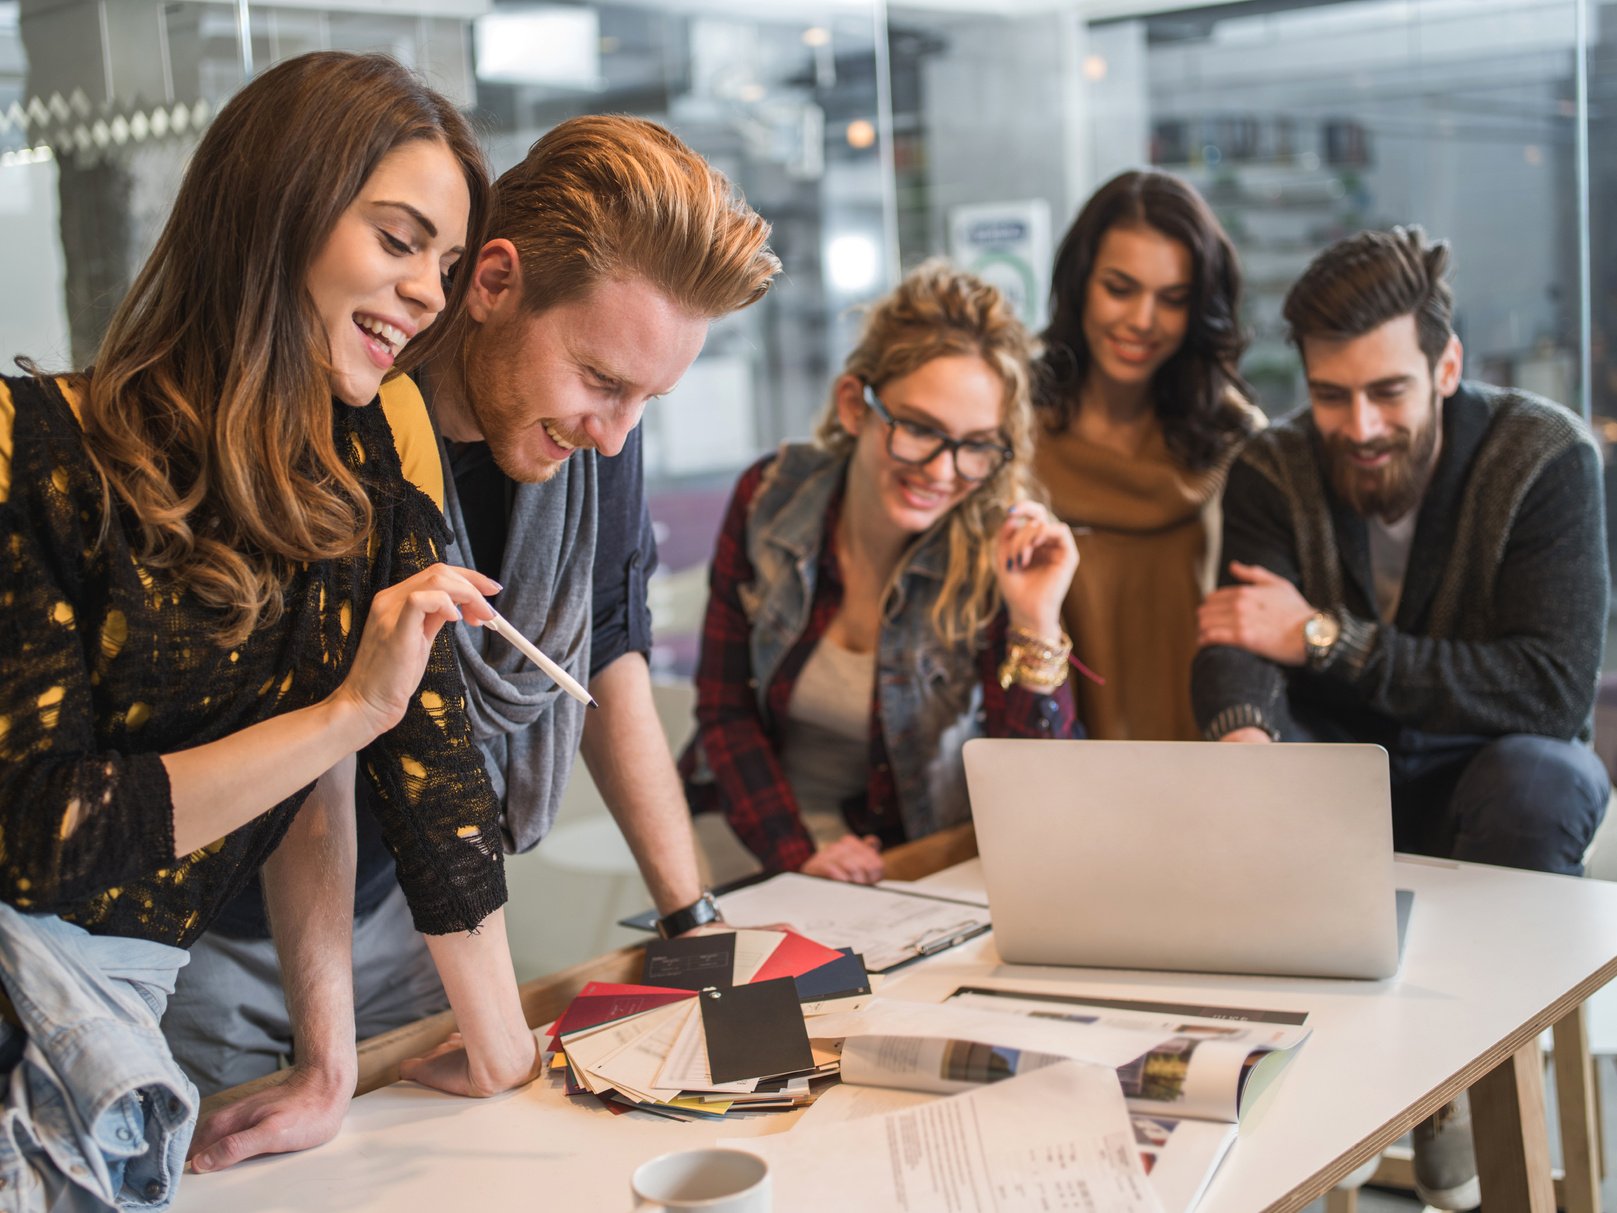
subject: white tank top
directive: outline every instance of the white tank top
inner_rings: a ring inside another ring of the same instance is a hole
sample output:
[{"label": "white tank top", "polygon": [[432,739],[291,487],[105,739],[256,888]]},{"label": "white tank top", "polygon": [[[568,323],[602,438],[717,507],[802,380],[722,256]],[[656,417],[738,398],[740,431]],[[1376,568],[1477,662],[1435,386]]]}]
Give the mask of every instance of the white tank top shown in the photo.
[{"label": "white tank top", "polygon": [[840,807],[849,797],[862,796],[868,784],[871,704],[874,686],[875,653],[857,654],[822,636],[804,665],[789,701],[779,757],[810,834],[820,846],[848,832]]}]

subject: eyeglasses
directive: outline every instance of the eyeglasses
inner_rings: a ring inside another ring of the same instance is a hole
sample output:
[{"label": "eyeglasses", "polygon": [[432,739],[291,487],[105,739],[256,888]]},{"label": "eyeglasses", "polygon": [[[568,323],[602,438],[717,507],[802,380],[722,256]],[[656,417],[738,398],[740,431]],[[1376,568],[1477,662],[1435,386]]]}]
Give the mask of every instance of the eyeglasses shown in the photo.
[{"label": "eyeglasses", "polygon": [[941,451],[949,450],[959,479],[975,483],[988,479],[1013,457],[1014,453],[1009,447],[990,441],[957,439],[934,428],[912,421],[895,417],[877,396],[870,384],[863,387],[864,401],[888,428],[887,450],[896,461],[914,465],[924,465],[933,461]]}]

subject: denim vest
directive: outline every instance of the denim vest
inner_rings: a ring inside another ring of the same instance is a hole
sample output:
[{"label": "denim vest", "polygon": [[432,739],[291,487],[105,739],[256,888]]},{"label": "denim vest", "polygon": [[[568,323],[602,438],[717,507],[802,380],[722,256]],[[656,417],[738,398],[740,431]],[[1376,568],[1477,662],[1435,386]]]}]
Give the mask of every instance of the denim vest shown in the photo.
[{"label": "denim vest", "polygon": [[[876,665],[877,710],[907,837],[917,838],[969,819],[961,752],[965,741],[983,733],[982,692],[976,645],[944,646],[929,622],[947,567],[947,527],[941,523],[914,541],[895,573],[884,602]],[[764,475],[748,512],[747,553],[756,577],[739,592],[750,626],[750,655],[760,713],[772,731],[767,691],[787,654],[803,636],[812,608],[828,510],[845,477],[848,460],[805,444],[784,444]]]}]

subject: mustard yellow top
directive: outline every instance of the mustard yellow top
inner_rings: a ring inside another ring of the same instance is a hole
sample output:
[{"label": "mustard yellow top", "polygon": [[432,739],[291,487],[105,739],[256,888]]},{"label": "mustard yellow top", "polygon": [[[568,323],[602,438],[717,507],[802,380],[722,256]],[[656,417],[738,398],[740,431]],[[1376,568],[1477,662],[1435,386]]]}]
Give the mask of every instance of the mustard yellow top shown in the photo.
[{"label": "mustard yellow top", "polygon": [[[390,428],[403,475],[442,509],[444,498],[443,470],[431,421],[418,388],[409,378],[399,376],[381,386],[379,399]],[[0,377],[0,504],[7,500],[10,492],[14,443],[15,407],[9,384]],[[60,378],[56,385],[77,418],[82,404],[76,393]]]}]

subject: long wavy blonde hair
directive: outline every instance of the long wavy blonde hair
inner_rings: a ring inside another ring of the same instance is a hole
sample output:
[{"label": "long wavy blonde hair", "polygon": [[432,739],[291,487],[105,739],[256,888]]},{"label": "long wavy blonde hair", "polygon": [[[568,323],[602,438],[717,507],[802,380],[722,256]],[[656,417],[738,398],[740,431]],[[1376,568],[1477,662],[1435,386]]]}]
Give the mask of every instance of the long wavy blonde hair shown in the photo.
[{"label": "long wavy blonde hair", "polygon": [[[282,614],[284,589],[299,564],[349,556],[363,549],[373,522],[372,503],[334,444],[330,359],[326,334],[306,285],[309,268],[341,216],[385,155],[411,140],[443,143],[461,164],[471,198],[467,248],[479,248],[488,209],[487,165],[467,123],[449,102],[386,56],[317,52],[286,61],[251,81],[220,112],[195,151],[168,221],[150,257],[112,319],[92,372],[67,377],[81,399],[84,440],[104,486],[103,534],[117,504],[135,528],[131,546],[145,568],[168,576],[218,613],[218,641],[234,645]],[[402,351],[398,371],[417,366],[453,335],[442,321]],[[443,315],[456,315],[470,274],[456,274]]]},{"label": "long wavy blonde hair", "polygon": [[[941,642],[950,646],[975,641],[1001,604],[992,564],[993,537],[1011,504],[1040,496],[1030,470],[1034,441],[1034,418],[1029,389],[1032,340],[1007,300],[995,287],[941,259],[931,259],[909,272],[896,289],[868,308],[858,343],[848,356],[842,369],[879,393],[886,383],[910,374],[937,357],[975,354],[998,376],[1003,388],[1001,434],[1015,454],[991,477],[975,488],[938,524],[947,527],[947,565],[942,587],[929,619]],[[816,443],[836,455],[850,456],[857,439],[840,423],[834,395],[817,428]]]}]

